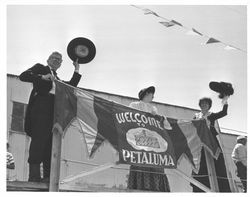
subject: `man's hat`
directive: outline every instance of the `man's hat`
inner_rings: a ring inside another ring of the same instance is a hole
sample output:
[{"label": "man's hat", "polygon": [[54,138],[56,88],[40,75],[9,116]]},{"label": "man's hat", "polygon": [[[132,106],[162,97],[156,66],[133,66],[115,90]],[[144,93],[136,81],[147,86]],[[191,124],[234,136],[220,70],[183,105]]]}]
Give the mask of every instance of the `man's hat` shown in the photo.
[{"label": "man's hat", "polygon": [[151,87],[145,88],[141,90],[140,91],[138,95],[138,96],[141,101],[146,94],[147,93],[153,93],[154,95],[155,91],[155,87],[153,86],[149,86]]},{"label": "man's hat", "polygon": [[77,57],[78,59],[78,63],[81,64],[87,63],[89,62],[95,57],[96,51],[95,44],[94,46],[93,42],[86,38],[80,37],[79,37],[70,41],[70,42],[67,47],[67,53],[71,60],[76,61]]},{"label": "man's hat", "polygon": [[215,82],[213,81],[209,83],[209,85],[210,89],[214,91],[219,93],[219,98],[223,98],[225,96],[229,96],[234,94],[234,90],[231,83],[223,82]]}]

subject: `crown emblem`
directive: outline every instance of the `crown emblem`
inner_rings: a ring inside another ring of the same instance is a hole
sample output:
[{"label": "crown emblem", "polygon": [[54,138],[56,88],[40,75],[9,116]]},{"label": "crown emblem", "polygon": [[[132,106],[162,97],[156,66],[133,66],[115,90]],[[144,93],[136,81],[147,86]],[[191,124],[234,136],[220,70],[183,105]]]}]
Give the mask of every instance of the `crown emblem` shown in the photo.
[{"label": "crown emblem", "polygon": [[143,146],[155,148],[160,148],[160,146],[157,138],[151,136],[147,136],[146,131],[147,130],[143,130],[138,134],[134,135],[135,137],[136,145],[139,146]]}]

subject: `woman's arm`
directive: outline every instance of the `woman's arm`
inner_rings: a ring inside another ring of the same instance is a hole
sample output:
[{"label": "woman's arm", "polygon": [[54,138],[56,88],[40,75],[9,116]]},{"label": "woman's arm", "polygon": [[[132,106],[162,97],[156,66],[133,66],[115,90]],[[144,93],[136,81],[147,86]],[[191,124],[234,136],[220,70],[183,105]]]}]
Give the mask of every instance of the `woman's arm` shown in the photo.
[{"label": "woman's arm", "polygon": [[223,117],[227,115],[228,104],[225,104],[223,107],[222,111],[216,113],[212,113],[212,114],[208,116],[208,118],[210,121],[214,121]]},{"label": "woman's arm", "polygon": [[230,96],[224,96],[224,98],[222,100],[223,107],[222,111],[216,113],[212,113],[209,117],[208,115],[208,119],[211,121],[214,121],[227,115],[228,104],[227,101],[229,97]]}]

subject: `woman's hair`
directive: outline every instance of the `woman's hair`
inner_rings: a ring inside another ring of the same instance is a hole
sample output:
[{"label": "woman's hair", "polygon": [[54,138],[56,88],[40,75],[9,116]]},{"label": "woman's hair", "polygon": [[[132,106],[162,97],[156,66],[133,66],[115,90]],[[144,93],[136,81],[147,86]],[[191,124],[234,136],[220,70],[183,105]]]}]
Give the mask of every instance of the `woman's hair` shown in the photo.
[{"label": "woman's hair", "polygon": [[244,136],[238,136],[236,140],[238,144],[239,143],[245,145],[247,141],[247,138]]},{"label": "woman's hair", "polygon": [[212,100],[210,98],[206,97],[202,98],[199,100],[199,106],[201,106],[201,103],[204,102],[208,103],[209,105],[209,110],[211,108],[212,104]]},{"label": "woman's hair", "polygon": [[238,143],[245,145],[246,145],[247,139],[245,138],[243,139],[238,139],[237,142]]}]

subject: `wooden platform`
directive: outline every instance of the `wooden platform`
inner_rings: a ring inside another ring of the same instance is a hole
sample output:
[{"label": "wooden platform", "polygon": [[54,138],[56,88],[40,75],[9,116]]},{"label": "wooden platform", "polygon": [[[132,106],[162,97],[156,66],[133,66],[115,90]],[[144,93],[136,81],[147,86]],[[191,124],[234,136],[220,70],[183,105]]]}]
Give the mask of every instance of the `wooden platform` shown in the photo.
[{"label": "wooden platform", "polygon": [[18,181],[7,181],[7,191],[49,191],[49,185],[48,183],[34,182]]},{"label": "wooden platform", "polygon": [[[26,191],[35,192],[48,192],[49,190],[49,184],[47,183],[36,182],[18,181],[7,181],[7,191],[23,191],[28,192]],[[114,188],[106,188],[94,186],[89,186],[81,187],[77,186],[61,185],[59,191],[62,192],[144,192],[146,191],[138,190],[133,190]]]}]

